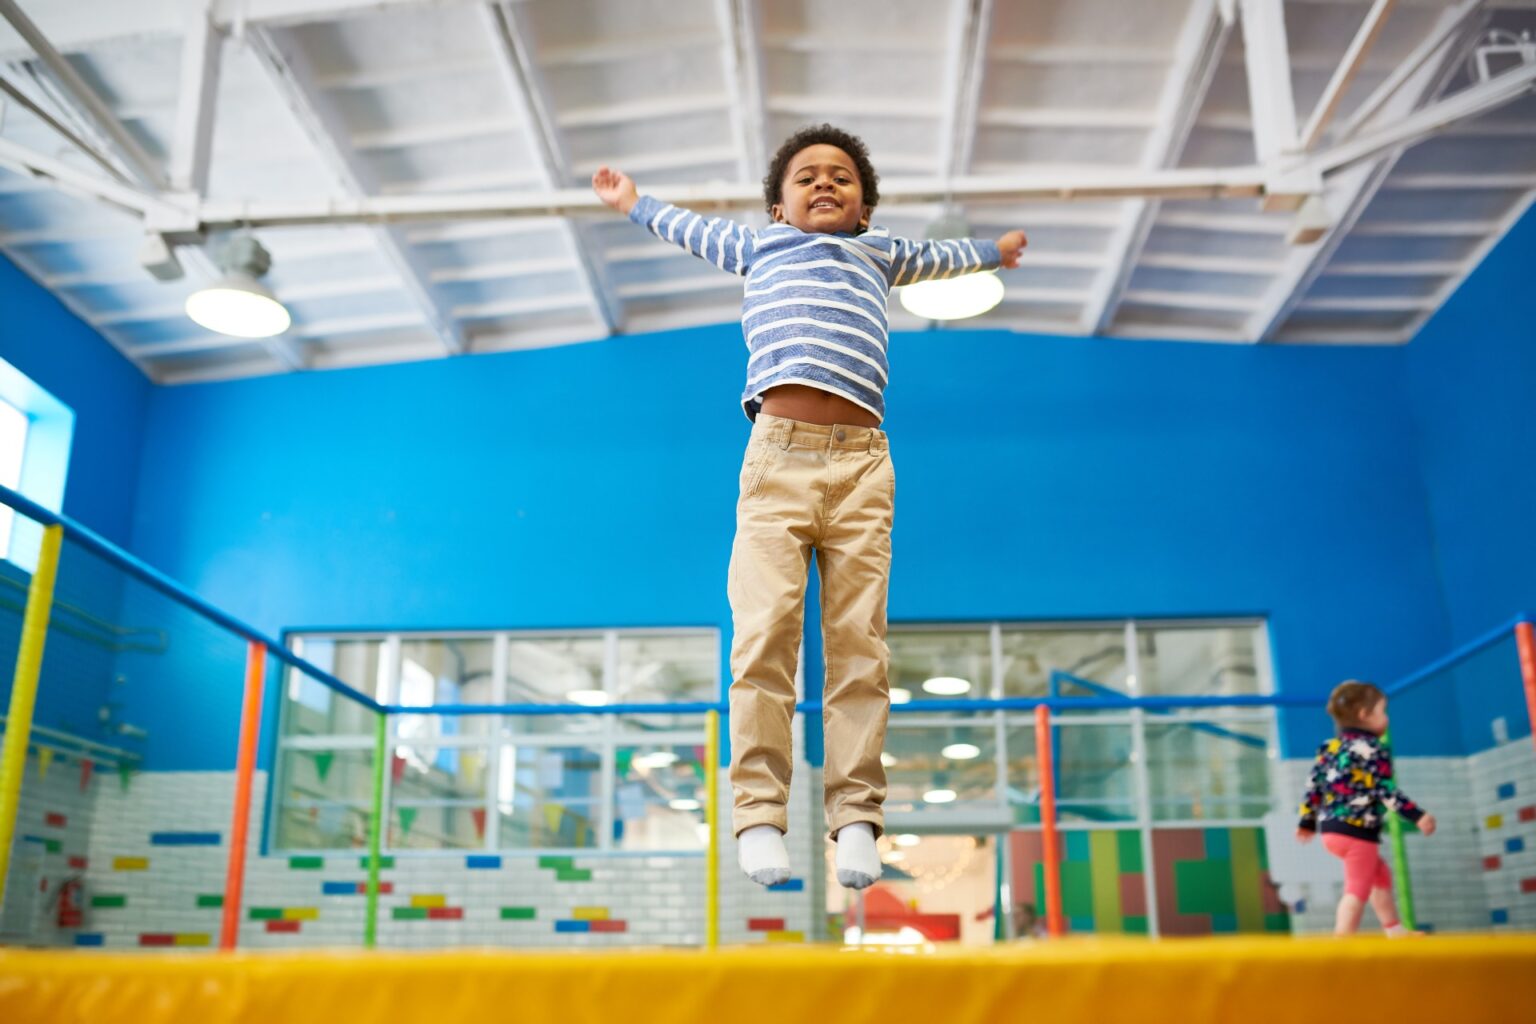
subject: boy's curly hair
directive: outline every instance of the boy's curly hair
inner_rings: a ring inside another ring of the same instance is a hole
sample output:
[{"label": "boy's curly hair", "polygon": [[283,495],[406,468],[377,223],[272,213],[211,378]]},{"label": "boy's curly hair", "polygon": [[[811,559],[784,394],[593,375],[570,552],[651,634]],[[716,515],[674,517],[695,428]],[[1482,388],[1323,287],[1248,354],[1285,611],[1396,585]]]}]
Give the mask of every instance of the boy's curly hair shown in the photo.
[{"label": "boy's curly hair", "polygon": [[878,184],[879,178],[871,163],[866,145],[860,138],[826,123],[801,129],[784,142],[773,157],[768,173],[763,182],[765,205],[769,211],[783,199],[782,184],[790,160],[800,151],[810,146],[821,144],[834,146],[844,151],[853,160],[862,185],[863,202],[872,211],[879,202]]},{"label": "boy's curly hair", "polygon": [[1350,680],[1338,685],[1331,693],[1327,705],[1327,711],[1339,728],[1357,727],[1363,716],[1385,697],[1383,691],[1372,683]]}]

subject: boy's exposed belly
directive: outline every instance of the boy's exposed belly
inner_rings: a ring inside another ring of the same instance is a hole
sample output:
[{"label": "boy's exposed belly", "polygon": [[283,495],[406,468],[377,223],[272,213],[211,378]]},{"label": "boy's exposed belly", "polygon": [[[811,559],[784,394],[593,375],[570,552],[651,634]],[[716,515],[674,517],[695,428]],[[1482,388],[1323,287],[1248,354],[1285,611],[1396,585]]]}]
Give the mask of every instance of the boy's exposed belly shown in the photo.
[{"label": "boy's exposed belly", "polygon": [[772,388],[763,394],[762,412],[772,416],[824,425],[838,424],[878,428],[881,422],[874,414],[846,398],[820,389],[798,384],[783,384]]}]

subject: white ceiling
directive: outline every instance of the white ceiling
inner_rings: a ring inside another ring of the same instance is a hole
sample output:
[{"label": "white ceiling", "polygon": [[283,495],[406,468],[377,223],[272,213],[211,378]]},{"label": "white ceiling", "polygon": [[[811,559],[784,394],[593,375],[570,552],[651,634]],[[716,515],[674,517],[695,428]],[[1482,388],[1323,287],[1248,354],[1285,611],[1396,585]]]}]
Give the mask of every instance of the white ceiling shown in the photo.
[{"label": "white ceiling", "polygon": [[[1336,227],[1316,245],[1287,245],[1292,213],[1262,211],[1259,198],[988,200],[977,183],[1029,177],[1067,183],[1116,172],[1267,166],[1254,133],[1243,22],[1227,24],[1223,0],[538,0],[492,4],[455,0],[22,0],[21,7],[142,151],[150,168],[140,168],[9,26],[0,21],[0,77],[100,151],[136,189],[217,205],[452,194],[545,197],[572,217],[526,216],[257,227],[274,263],[267,281],[296,318],[286,337],[253,343],[206,333],[181,313],[184,297],[217,273],[203,251],[182,248],[183,280],[161,283],[139,266],[145,223],[137,216],[19,170],[22,150],[105,182],[108,175],[21,104],[1,97],[0,176],[0,249],[158,381],[171,383],[539,346],[737,319],[741,282],[673,249],[574,193],[603,162],[628,170],[642,185],[743,204],[779,141],[803,124],[827,120],[861,135],[897,199],[925,192],[902,182],[948,182],[977,235],[1024,227],[1032,242],[998,309],[962,326],[1066,334],[1243,342],[1404,343],[1536,199],[1536,98],[1529,94],[1417,143],[1328,174],[1325,196]],[[1372,6],[1368,0],[1284,0],[1295,122],[1305,125]],[[1360,131],[1368,133],[1471,84],[1466,57],[1491,28],[1536,32],[1536,1],[1482,3]],[[1352,116],[1448,17],[1449,3],[1399,0],[1317,144],[1334,147],[1356,136]],[[876,218],[897,233],[921,237],[938,204],[890,201]],[[213,125],[205,188],[195,188],[198,102],[207,81]],[[925,327],[893,302],[893,329]],[[761,224],[761,204],[736,215]]]}]

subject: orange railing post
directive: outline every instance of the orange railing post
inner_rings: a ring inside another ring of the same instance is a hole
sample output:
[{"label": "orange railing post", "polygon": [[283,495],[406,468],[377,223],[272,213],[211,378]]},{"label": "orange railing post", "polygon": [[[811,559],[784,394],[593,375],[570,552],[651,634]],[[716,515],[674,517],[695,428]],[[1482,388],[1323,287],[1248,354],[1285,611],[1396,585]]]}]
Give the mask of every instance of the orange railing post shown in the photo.
[{"label": "orange railing post", "polygon": [[1530,621],[1523,621],[1516,624],[1515,630],[1521,670],[1533,744],[1536,744],[1536,629]]},{"label": "orange railing post", "polygon": [[235,796],[228,857],[220,943],[221,950],[231,951],[236,945],[241,907],[250,811],[252,782],[260,724],[265,663],[265,645],[249,640],[248,647],[244,697],[237,757]]},{"label": "orange railing post", "polygon": [[1041,794],[1040,802],[1043,849],[1043,870],[1045,894],[1045,912],[1048,934],[1053,937],[1059,937],[1066,933],[1062,908],[1059,835],[1057,829],[1053,755],[1049,708],[1042,704],[1035,708],[1035,732]]}]

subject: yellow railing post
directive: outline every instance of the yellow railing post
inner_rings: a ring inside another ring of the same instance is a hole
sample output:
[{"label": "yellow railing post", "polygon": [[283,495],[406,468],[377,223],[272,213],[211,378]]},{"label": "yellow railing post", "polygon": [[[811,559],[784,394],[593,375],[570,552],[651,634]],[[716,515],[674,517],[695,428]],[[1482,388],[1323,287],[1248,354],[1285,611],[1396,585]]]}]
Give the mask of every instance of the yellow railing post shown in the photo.
[{"label": "yellow railing post", "polygon": [[63,527],[56,524],[44,528],[38,562],[30,583],[20,639],[6,728],[0,754],[0,902],[3,902],[28,747],[62,541]]},{"label": "yellow railing post", "polygon": [[718,948],[719,935],[719,821],[718,767],[720,747],[720,713],[715,710],[706,712],[706,756],[705,774],[706,790],[705,813],[708,836],[706,858],[706,949]]}]

